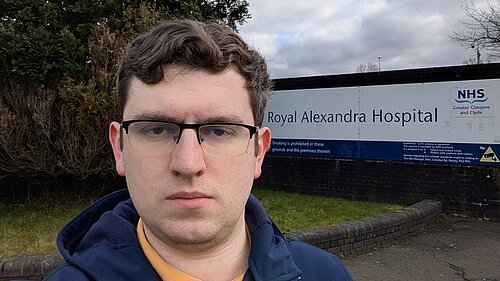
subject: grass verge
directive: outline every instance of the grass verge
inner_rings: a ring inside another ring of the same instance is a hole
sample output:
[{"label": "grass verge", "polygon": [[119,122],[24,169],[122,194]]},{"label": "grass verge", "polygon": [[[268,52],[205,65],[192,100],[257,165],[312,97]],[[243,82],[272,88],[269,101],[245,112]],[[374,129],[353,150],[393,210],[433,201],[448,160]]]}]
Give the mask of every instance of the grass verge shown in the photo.
[{"label": "grass verge", "polygon": [[294,230],[340,224],[346,222],[393,211],[400,210],[403,206],[394,204],[389,204],[373,202],[357,201],[329,197],[308,195],[263,189],[255,189],[251,192],[261,201],[269,215],[282,231],[289,232]]},{"label": "grass verge", "polygon": [[[92,198],[52,198],[40,200],[27,204],[16,202],[12,202],[7,198],[0,198],[0,256],[19,254],[41,253],[52,252],[56,250],[55,239],[60,228],[83,209],[95,200]],[[293,230],[339,224],[348,221],[400,209],[401,206],[388,204],[368,202],[353,201],[342,199],[291,193],[280,191],[273,191],[265,189],[254,189],[253,193],[263,204],[266,210],[276,223],[283,231],[288,232]]]},{"label": "grass verge", "polygon": [[83,199],[53,198],[27,203],[12,202],[7,198],[0,198],[0,256],[19,254],[41,253],[52,252],[56,250],[55,243],[56,236],[60,228],[83,209],[91,203],[91,199]]}]

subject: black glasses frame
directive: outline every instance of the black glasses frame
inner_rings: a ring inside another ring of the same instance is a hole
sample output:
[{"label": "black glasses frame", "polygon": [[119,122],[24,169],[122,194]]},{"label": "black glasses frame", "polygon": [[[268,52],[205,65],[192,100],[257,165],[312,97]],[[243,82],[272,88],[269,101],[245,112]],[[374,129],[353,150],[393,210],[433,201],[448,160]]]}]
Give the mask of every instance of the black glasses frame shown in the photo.
[{"label": "black glasses frame", "polygon": [[128,130],[130,125],[137,122],[148,122],[163,123],[177,125],[180,129],[179,136],[176,141],[177,144],[181,137],[182,133],[184,129],[193,129],[197,132],[198,140],[201,145],[201,140],[199,134],[199,129],[204,126],[217,125],[231,125],[243,127],[249,130],[250,134],[249,139],[251,139],[256,132],[260,129],[256,126],[249,125],[236,123],[218,122],[198,124],[190,124],[171,122],[167,121],[157,120],[140,119],[138,120],[132,120],[122,121],[120,124],[128,135]]}]

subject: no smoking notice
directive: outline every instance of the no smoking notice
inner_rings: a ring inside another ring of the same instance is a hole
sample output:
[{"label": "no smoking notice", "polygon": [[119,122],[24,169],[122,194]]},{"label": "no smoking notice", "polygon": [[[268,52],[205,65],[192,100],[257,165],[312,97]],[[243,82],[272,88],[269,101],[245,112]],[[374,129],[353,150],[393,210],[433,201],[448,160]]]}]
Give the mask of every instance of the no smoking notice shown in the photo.
[{"label": "no smoking notice", "polygon": [[500,162],[500,161],[495,153],[491,147],[488,147],[482,157],[481,156],[480,162]]}]

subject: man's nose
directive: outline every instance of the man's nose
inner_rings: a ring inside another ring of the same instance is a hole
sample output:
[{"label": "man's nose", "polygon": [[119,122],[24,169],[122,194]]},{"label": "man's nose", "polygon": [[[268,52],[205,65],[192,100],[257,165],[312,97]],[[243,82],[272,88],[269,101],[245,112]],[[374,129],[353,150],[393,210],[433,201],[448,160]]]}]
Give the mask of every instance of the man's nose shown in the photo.
[{"label": "man's nose", "polygon": [[170,161],[170,167],[173,174],[180,176],[190,177],[203,174],[205,170],[205,154],[199,142],[196,130],[192,129],[184,129],[180,134],[178,142],[172,152]]}]

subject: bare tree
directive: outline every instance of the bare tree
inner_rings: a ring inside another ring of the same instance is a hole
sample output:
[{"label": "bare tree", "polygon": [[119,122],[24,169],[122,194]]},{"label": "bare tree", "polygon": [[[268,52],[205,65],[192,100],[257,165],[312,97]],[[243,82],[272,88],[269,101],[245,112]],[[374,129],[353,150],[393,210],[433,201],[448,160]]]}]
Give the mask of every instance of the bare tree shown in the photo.
[{"label": "bare tree", "polygon": [[474,48],[476,51],[476,63],[481,62],[481,50],[486,50],[489,56],[488,61],[492,61],[500,59],[500,0],[486,0],[484,5],[475,4],[472,0],[466,2],[462,2],[461,6],[469,19],[468,21],[460,21],[463,26],[463,30],[454,32],[450,37],[453,41],[467,48]]}]

